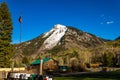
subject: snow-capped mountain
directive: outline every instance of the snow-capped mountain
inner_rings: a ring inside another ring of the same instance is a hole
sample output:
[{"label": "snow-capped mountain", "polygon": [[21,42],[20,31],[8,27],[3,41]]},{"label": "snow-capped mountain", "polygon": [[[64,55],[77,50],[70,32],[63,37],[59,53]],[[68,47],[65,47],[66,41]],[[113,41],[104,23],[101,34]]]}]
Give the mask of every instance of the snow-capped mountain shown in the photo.
[{"label": "snow-capped mountain", "polygon": [[[50,49],[52,48],[58,44],[62,37],[64,36],[67,30],[67,27],[63,25],[58,24],[54,26],[55,27],[48,32],[43,35],[43,38],[45,38],[48,37],[46,40],[44,41],[43,45],[45,46],[43,47],[44,49]],[[49,37],[48,36],[49,36]]]},{"label": "snow-capped mountain", "polygon": [[[40,56],[45,57],[51,57],[58,61],[61,66],[67,62],[68,63],[73,60],[74,61],[80,63],[78,62],[86,63],[90,63],[88,62],[92,61],[94,62],[98,57],[98,60],[97,61],[103,57],[104,56],[103,53],[108,54],[113,53],[117,56],[120,54],[118,54],[120,51],[120,40],[118,37],[116,40],[112,41],[106,40],[98,37],[92,34],[85,32],[84,32],[73,27],[61,25],[62,24],[56,24],[58,25],[54,25],[54,27],[49,31],[29,41],[25,42],[24,42],[20,44],[15,45],[15,59],[17,63],[19,60],[19,64],[21,61],[21,63],[27,60],[30,62],[34,60],[34,59],[38,59]],[[76,63],[75,64],[76,66]]]},{"label": "snow-capped mountain", "polygon": [[[20,53],[18,54],[28,55],[33,57],[33,55],[36,56],[40,53],[42,53],[44,50],[44,53],[51,50],[55,51],[55,53],[57,53],[65,50],[66,49],[76,48],[80,49],[87,48],[93,48],[100,45],[104,43],[105,40],[104,40],[100,38],[95,36],[95,35],[85,32],[84,32],[73,27],[61,25],[62,24],[56,24],[51,30],[39,36],[38,37],[26,42],[24,42],[21,44],[16,45],[16,48],[15,52],[16,54]],[[64,50],[63,48],[64,46]]]}]

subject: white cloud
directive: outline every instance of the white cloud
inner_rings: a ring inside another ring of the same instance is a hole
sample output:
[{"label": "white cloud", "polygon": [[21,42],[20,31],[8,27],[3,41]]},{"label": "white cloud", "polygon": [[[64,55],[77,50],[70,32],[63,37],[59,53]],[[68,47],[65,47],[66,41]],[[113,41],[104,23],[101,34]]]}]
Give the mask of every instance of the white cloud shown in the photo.
[{"label": "white cloud", "polygon": [[106,24],[113,24],[115,22],[113,21],[107,21]]},{"label": "white cloud", "polygon": [[101,25],[105,24],[110,25],[108,24],[113,24],[114,22],[112,19],[112,17],[108,15],[102,14],[101,13],[100,18],[101,22],[100,23]]}]

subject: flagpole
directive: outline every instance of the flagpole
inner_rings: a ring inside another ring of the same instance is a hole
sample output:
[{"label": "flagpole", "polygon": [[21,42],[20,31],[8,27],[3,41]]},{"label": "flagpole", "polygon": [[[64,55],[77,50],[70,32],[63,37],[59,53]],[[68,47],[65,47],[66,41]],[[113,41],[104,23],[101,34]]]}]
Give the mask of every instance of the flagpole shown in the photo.
[{"label": "flagpole", "polygon": [[[20,44],[21,46],[22,38],[22,17],[21,14],[19,18],[20,28]],[[20,71],[20,60],[19,62],[19,73]]]},{"label": "flagpole", "polygon": [[21,14],[19,18],[20,28],[20,45],[22,41],[21,42],[22,38],[22,16]]},{"label": "flagpole", "polygon": [[[21,45],[22,33],[22,24],[20,22],[20,45]],[[19,73],[20,71],[20,60],[19,62]]]},{"label": "flagpole", "polygon": [[20,43],[21,45],[22,35],[22,23],[20,23]]}]

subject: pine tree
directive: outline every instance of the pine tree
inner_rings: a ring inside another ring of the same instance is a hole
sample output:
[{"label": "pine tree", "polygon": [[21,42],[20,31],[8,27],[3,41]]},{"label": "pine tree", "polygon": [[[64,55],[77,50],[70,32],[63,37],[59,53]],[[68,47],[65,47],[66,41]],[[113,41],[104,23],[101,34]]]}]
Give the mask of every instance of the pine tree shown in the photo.
[{"label": "pine tree", "polygon": [[11,44],[12,40],[11,41],[12,37],[12,29],[13,29],[11,16],[7,5],[5,2],[1,2],[3,3],[0,3],[0,67],[10,67],[10,59],[13,55],[13,45]]}]

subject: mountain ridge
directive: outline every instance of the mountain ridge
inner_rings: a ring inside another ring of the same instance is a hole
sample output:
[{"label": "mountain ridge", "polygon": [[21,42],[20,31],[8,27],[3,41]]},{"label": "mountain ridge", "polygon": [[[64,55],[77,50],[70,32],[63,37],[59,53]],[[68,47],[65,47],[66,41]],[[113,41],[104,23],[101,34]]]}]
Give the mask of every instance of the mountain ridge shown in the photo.
[{"label": "mountain ridge", "polygon": [[[60,41],[63,41],[60,39],[63,39],[65,33],[67,35],[66,40],[70,41],[71,40],[72,42],[72,38],[75,42],[75,39],[80,41],[82,44],[83,40],[85,40],[84,44],[85,43],[83,46],[92,45],[92,43],[88,44],[90,43],[87,43],[89,41],[94,42],[96,41],[100,44],[104,42],[104,41],[101,40],[103,39],[97,39],[97,37],[95,35],[87,33],[88,32],[84,32],[81,30],[79,30],[75,28],[68,26],[66,26],[58,24],[56,25],[49,31],[48,32],[41,35],[33,39],[26,42],[20,43],[22,44],[18,44],[18,46],[22,48],[21,51],[20,50],[20,48],[17,47],[16,46],[16,50],[17,54],[19,52],[22,52],[22,54],[33,54],[37,52],[38,53],[43,50],[45,50],[46,44],[48,44],[49,41],[53,40],[57,39],[56,43],[55,43],[53,47],[53,44],[54,42],[55,41],[51,41],[53,42],[52,44],[50,44],[52,47],[52,48],[56,46],[58,43],[61,44]],[[93,40],[92,38],[93,36],[96,40]],[[59,33],[60,31],[61,33],[57,35],[57,33]],[[90,37],[92,37],[88,39],[87,39],[87,37]],[[96,46],[96,44],[93,44],[93,46]],[[78,42],[77,42],[78,44],[80,43]],[[62,37],[61,35],[62,32]],[[79,37],[77,36],[80,35]],[[50,39],[48,38],[51,37]],[[52,34],[52,38],[51,36]],[[84,36],[88,36],[86,37]],[[56,35],[58,36],[55,36]],[[76,37],[78,38],[75,38]],[[77,47],[77,44],[76,45]],[[31,46],[33,47],[30,47]],[[37,50],[38,49],[40,50]],[[32,52],[34,53],[31,53]]]},{"label": "mountain ridge", "polygon": [[[76,57],[85,63],[87,63],[89,62],[89,58],[93,58],[93,54],[96,54],[97,50],[96,52],[97,49],[101,51],[103,51],[102,50],[103,47],[106,46],[103,50],[107,51],[105,49],[108,47],[110,50],[109,45],[113,45],[112,40],[111,42],[102,38],[100,38],[96,36],[95,35],[90,33],[84,32],[82,30],[78,30],[77,28],[69,26],[65,26],[63,25],[57,24],[49,31],[33,39],[26,42],[24,42],[15,46],[15,53],[16,55],[20,55],[19,58],[19,59],[23,60],[21,59],[25,56],[30,57],[31,61],[37,58],[41,55],[44,57],[50,57],[50,56],[56,59],[57,60],[62,60],[61,57],[63,57],[64,58],[67,54],[67,56]],[[101,55],[102,54],[98,52],[97,54]],[[101,47],[102,46],[103,46],[102,49]],[[75,56],[75,55],[79,55],[77,56]],[[61,64],[63,64],[62,62]],[[88,55],[90,56],[87,56]]]}]

